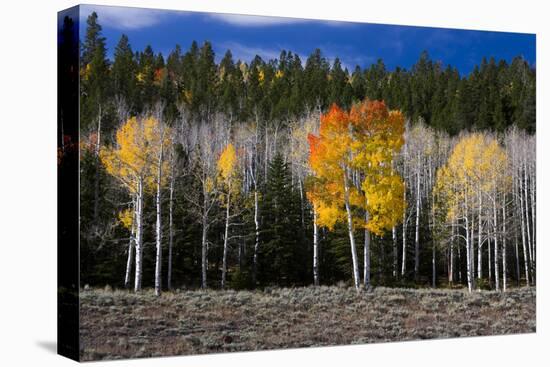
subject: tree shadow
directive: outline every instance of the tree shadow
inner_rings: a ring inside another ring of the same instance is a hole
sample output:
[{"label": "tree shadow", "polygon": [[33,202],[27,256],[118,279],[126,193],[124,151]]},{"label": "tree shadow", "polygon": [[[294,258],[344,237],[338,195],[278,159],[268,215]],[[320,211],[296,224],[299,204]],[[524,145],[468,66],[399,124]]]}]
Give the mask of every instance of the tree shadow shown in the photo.
[{"label": "tree shadow", "polygon": [[40,347],[49,352],[55,354],[57,354],[57,345],[56,341],[37,341],[36,344]]}]

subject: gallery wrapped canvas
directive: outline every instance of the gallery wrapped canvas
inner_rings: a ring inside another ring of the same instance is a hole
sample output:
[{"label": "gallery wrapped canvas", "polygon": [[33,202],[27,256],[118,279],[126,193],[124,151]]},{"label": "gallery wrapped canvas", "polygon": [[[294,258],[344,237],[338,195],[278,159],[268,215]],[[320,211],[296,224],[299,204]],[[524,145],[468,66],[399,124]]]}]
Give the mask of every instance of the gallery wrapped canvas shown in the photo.
[{"label": "gallery wrapped canvas", "polygon": [[536,332],[536,85],[535,34],[527,34],[119,7],[81,5],[58,13],[58,353],[79,361],[229,352]]}]

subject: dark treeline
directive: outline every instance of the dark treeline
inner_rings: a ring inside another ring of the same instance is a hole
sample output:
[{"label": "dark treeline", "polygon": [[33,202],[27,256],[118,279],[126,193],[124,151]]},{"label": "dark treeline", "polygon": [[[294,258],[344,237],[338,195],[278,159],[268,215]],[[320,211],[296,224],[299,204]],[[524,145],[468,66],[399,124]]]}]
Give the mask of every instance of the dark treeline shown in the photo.
[{"label": "dark treeline", "polygon": [[[81,39],[80,77],[81,81],[80,122],[82,150],[81,159],[81,284],[123,286],[128,252],[129,231],[120,222],[118,212],[131,204],[132,198],[107,174],[98,157],[101,146],[113,146],[115,131],[131,116],[155,115],[175,129],[223,120],[231,135],[237,134],[237,126],[253,126],[256,132],[253,158],[254,182],[243,172],[243,195],[236,204],[238,211],[231,234],[228,286],[238,288],[271,285],[306,285],[312,283],[312,215],[305,198],[304,182],[299,177],[292,153],[277,148],[288,140],[285,132],[294,124],[317,118],[334,102],[345,108],[362,99],[383,100],[389,108],[401,110],[410,123],[422,121],[430,128],[455,135],[464,130],[487,130],[502,132],[515,125],[529,133],[535,133],[535,70],[520,56],[510,62],[484,58],[468,75],[460,76],[458,69],[433,61],[425,51],[410,69],[387,70],[382,60],[365,68],[345,69],[338,58],[330,62],[318,48],[305,61],[291,51],[282,50],[279,59],[263,60],[259,55],[249,61],[235,60],[229,49],[218,64],[211,44],[193,42],[187,51],[178,46],[166,57],[149,46],[140,51],[132,49],[129,38],[123,35],[116,46],[113,61],[107,58],[106,41],[102,34],[97,15],[93,13],[88,19],[86,32]],[[163,193],[163,202],[173,201],[172,219],[174,224],[171,273],[171,287],[198,287],[201,283],[201,230],[196,213],[189,205],[186,195],[199,186],[195,177],[176,169],[173,194]],[[349,249],[344,226],[331,232],[321,228],[320,265],[321,283],[328,284],[350,279]],[[213,205],[208,241],[208,270],[209,286],[219,286],[224,237],[223,208],[219,203]],[[392,273],[390,235],[373,239],[372,284],[390,284],[395,281]],[[143,287],[153,287],[155,268],[155,215],[152,209],[144,215]],[[175,144],[176,163],[188,167],[193,163],[185,144]],[[431,250],[426,246],[427,256],[421,256],[420,272],[431,276]],[[258,263],[253,265],[255,237],[259,235]],[[154,208],[154,195],[145,196],[145,208]],[[253,185],[258,191],[258,210],[254,212]],[[168,218],[169,205],[163,205],[162,217]],[[163,273],[168,267],[168,255],[163,255]],[[413,281],[413,274],[402,277],[401,282]],[[259,223],[259,234],[255,233],[256,219]],[[420,237],[430,237],[429,228]]]}]

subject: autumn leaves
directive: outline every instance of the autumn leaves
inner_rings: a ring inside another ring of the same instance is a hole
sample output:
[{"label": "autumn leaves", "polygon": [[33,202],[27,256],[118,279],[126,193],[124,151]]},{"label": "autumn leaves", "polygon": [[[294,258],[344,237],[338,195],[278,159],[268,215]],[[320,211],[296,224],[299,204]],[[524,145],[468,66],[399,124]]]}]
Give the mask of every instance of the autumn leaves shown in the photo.
[{"label": "autumn leaves", "polygon": [[[511,190],[512,180],[508,173],[510,171],[507,154],[495,138],[486,133],[475,133],[461,139],[454,148],[446,164],[438,170],[435,191],[438,201],[438,205],[444,216],[444,224],[461,228],[460,235],[465,241],[466,250],[467,276],[467,281],[469,292],[475,287],[474,266],[474,246],[477,238],[478,252],[480,256],[485,236],[482,232],[483,222],[487,222],[491,235],[487,235],[486,241],[493,241],[495,289],[499,290],[499,252],[502,246],[503,272],[503,290],[506,290],[506,235],[505,231],[507,196]],[[481,260],[478,262],[478,274],[481,274]],[[504,234],[501,239],[499,234]]]},{"label": "autumn leaves", "polygon": [[400,112],[388,110],[383,102],[367,100],[353,106],[348,113],[335,105],[321,118],[319,136],[309,135],[310,154],[309,163],[313,172],[307,195],[313,206],[317,225],[331,229],[339,222],[346,222],[350,241],[353,265],[354,283],[357,290],[360,286],[359,269],[355,239],[355,228],[363,228],[365,232],[364,286],[369,287],[370,262],[369,253],[370,232],[380,234],[384,231],[390,229],[401,219],[404,208],[403,194],[404,186],[403,181],[396,173],[392,164],[394,155],[398,153],[403,143],[404,119]]},{"label": "autumn leaves", "polygon": [[100,152],[100,158],[107,172],[121,183],[131,195],[133,216],[126,211],[119,217],[126,228],[131,228],[131,236],[125,285],[129,287],[129,271],[131,267],[132,253],[135,245],[135,274],[134,291],[140,291],[142,282],[143,250],[143,236],[144,194],[156,191],[157,201],[157,251],[155,291],[160,295],[160,286],[161,242],[162,235],[161,231],[160,198],[162,188],[167,184],[172,165],[170,165],[167,152],[172,148],[172,136],[171,129],[155,118],[149,117],[142,119],[132,117],[120,127],[116,134],[116,147],[103,147]]},{"label": "autumn leaves", "polygon": [[[404,118],[400,111],[390,111],[383,102],[366,100],[352,106],[348,112],[334,105],[317,120],[290,127],[290,153],[286,159],[292,160],[301,177],[305,178],[305,192],[310,205],[304,201],[301,208],[310,210],[313,227],[313,284],[320,285],[320,227],[333,231],[337,225],[346,228],[349,239],[353,282],[356,289],[371,287],[370,272],[371,234],[381,237],[389,231],[394,231],[394,276],[397,276],[396,226],[406,218],[406,189],[420,197],[421,170],[429,170],[430,185],[424,184],[430,198],[430,229],[446,236],[451,226],[450,242],[459,237],[464,239],[467,260],[468,288],[472,290],[474,281],[474,244],[476,240],[481,252],[483,228],[493,228],[485,239],[492,241],[494,251],[502,251],[501,258],[506,256],[506,207],[512,183],[506,172],[508,164],[507,152],[491,134],[470,133],[448,142],[443,148],[433,141],[418,139],[414,134],[424,131],[418,124],[406,135]],[[186,205],[197,206],[198,223],[202,226],[201,261],[201,286],[207,288],[206,275],[208,268],[208,231],[213,220],[223,221],[223,254],[221,260],[221,288],[225,288],[231,277],[231,245],[233,220],[241,214],[240,200],[245,197],[253,197],[254,232],[245,233],[254,244],[251,268],[254,272],[262,244],[261,235],[274,230],[267,221],[261,222],[259,215],[259,190],[249,183],[247,192],[245,174],[256,179],[256,147],[245,152],[243,135],[228,128],[213,149],[207,140],[197,146],[185,173],[195,175],[202,188],[191,195],[185,192]],[[162,252],[161,193],[173,179],[173,170],[178,167],[173,151],[175,132],[156,118],[129,118],[116,132],[116,145],[100,150],[100,158],[107,172],[118,180],[132,197],[132,207],[119,213],[119,221],[131,233],[126,282],[128,286],[133,252],[135,247],[135,290],[140,291],[142,273],[144,196],[156,194],[157,210],[156,238],[158,266],[155,285],[160,295],[160,268]],[[405,154],[405,136],[429,157],[440,148],[451,154],[428,160],[428,169],[414,156]],[[416,166],[416,187],[405,187],[406,170],[399,170],[400,164]],[[363,240],[363,273],[361,278],[357,238]],[[419,198],[413,206],[419,211],[421,203]],[[215,206],[218,210],[216,220],[211,209]],[[406,250],[406,238],[404,234],[403,254]],[[448,241],[437,237],[438,243]],[[434,235],[434,262],[436,244]],[[252,135],[250,141],[257,142]]]}]

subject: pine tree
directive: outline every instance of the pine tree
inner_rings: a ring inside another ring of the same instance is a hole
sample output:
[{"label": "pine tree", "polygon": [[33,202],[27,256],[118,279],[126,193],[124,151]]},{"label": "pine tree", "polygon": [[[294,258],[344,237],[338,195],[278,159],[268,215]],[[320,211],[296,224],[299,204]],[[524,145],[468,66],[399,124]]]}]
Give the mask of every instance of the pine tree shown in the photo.
[{"label": "pine tree", "polygon": [[309,258],[306,254],[304,235],[301,225],[298,196],[291,186],[291,174],[288,163],[284,162],[282,155],[277,154],[270,163],[262,210],[264,217],[262,236],[261,256],[262,270],[259,278],[265,283],[273,283],[286,286],[298,284],[302,284],[307,267],[306,262]]},{"label": "pine tree", "polygon": [[137,66],[132,49],[127,36],[123,34],[120,39],[114,53],[114,60],[112,68],[112,83],[115,94],[123,98],[128,106],[133,103],[136,97],[137,88],[136,81],[136,76]]}]

